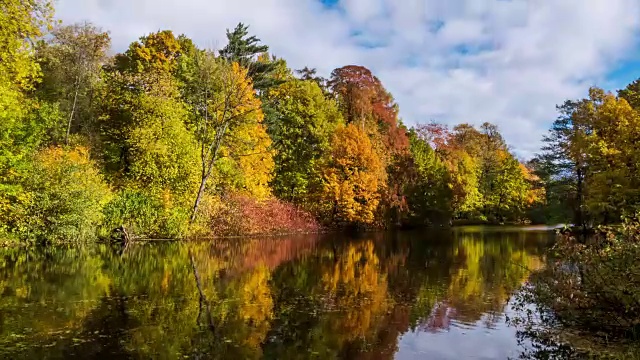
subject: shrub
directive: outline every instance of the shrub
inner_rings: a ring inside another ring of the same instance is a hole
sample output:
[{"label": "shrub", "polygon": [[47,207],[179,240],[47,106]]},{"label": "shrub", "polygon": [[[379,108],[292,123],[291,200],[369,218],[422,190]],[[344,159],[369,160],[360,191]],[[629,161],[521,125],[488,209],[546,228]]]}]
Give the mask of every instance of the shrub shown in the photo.
[{"label": "shrub", "polygon": [[41,151],[31,160],[27,169],[20,176],[19,185],[21,189],[0,211],[0,218],[4,226],[4,233],[13,239],[30,242],[61,242],[81,240],[95,236],[97,226],[101,223],[103,206],[109,201],[111,193],[95,165],[89,158],[87,148],[79,147],[68,150],[58,147],[52,147]]},{"label": "shrub", "polygon": [[233,236],[268,235],[319,232],[320,226],[312,215],[292,204],[273,198],[258,200],[248,196],[235,194],[222,197],[216,201],[210,197],[203,209],[203,214],[209,222],[208,235],[213,236]]},{"label": "shrub", "polygon": [[186,234],[189,224],[189,209],[183,206],[174,205],[171,194],[167,191],[159,197],[143,190],[133,189],[124,189],[106,206],[104,211],[106,219],[103,228],[103,234],[107,235],[115,229],[124,226],[130,234],[137,237],[158,238],[179,238]]}]

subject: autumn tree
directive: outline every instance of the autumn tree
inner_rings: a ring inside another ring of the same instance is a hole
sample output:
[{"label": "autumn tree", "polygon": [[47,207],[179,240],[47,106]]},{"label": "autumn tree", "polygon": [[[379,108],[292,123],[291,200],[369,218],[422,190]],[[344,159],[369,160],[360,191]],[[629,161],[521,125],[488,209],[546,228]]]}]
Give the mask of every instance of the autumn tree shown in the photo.
[{"label": "autumn tree", "polygon": [[95,88],[100,79],[101,68],[107,62],[107,52],[110,46],[110,39],[109,34],[88,23],[65,26],[59,26],[53,30],[52,37],[38,48],[38,56],[43,69],[44,78],[39,90],[41,98],[50,101],[58,102],[67,119],[64,129],[64,142],[68,144],[73,125],[80,129],[84,129],[83,133],[88,135],[92,120],[92,103],[94,99]]},{"label": "autumn tree", "polygon": [[0,2],[0,224],[0,231],[5,230],[7,216],[11,215],[12,204],[16,204],[18,198],[24,197],[23,179],[29,169],[29,158],[47,139],[47,134],[52,124],[58,123],[60,117],[56,107],[50,104],[40,104],[28,95],[40,79],[41,70],[34,56],[34,44],[43,36],[50,25],[53,12],[51,1],[38,0],[8,0]]},{"label": "autumn tree", "polygon": [[484,122],[479,129],[470,124],[465,123],[457,125],[450,131],[447,126],[435,123],[417,125],[416,135],[422,140],[432,145],[436,152],[448,169],[448,177],[452,194],[452,207],[457,217],[466,219],[487,221],[520,220],[526,205],[526,199],[532,185],[522,170],[522,165],[511,153],[497,126]]},{"label": "autumn tree", "polygon": [[320,87],[314,81],[304,81],[295,79],[271,89],[267,98],[273,113],[268,122],[268,132],[273,142],[273,147],[276,151],[275,160],[275,175],[271,184],[275,194],[280,198],[301,205],[313,198],[314,193],[320,190],[322,180],[320,170],[320,163],[329,150],[332,134],[343,122],[342,117],[333,100],[326,99]]},{"label": "autumn tree", "polygon": [[129,72],[133,73],[150,72],[154,71],[159,72],[167,72],[171,73],[175,71],[178,65],[178,60],[182,54],[182,50],[180,42],[170,30],[163,30],[140,37],[139,41],[132,42],[124,53],[115,55],[114,67],[121,72]]},{"label": "autumn tree", "polygon": [[627,101],[635,102],[635,89],[638,83],[634,82],[619,92],[618,98],[598,88],[591,88],[588,98],[565,102],[559,109],[560,115],[545,138],[545,145],[535,161],[538,173],[545,179],[547,199],[553,209],[563,202],[571,209],[573,223],[584,228],[594,223],[605,223],[618,221],[622,214],[633,214],[637,209],[636,205],[638,201],[637,152],[636,145],[639,139],[638,114]]},{"label": "autumn tree", "polygon": [[398,108],[392,97],[386,90],[379,79],[373,75],[369,69],[361,66],[351,65],[336,69],[332,73],[328,85],[336,98],[339,106],[347,123],[352,123],[359,126],[375,140],[376,135],[380,136],[382,145],[392,153],[405,151],[409,143],[404,129],[398,126]]},{"label": "autumn tree", "polygon": [[538,175],[538,163],[536,158],[533,158],[525,162],[521,162],[520,165],[524,178],[528,185],[528,189],[525,200],[525,204],[526,218],[533,223],[550,223],[554,221],[546,216],[545,211],[549,205],[545,188],[546,180]]},{"label": "autumn tree", "polygon": [[394,221],[398,214],[406,211],[404,196],[400,191],[403,186],[402,181],[402,163],[405,159],[408,151],[408,140],[405,129],[398,117],[398,107],[390,93],[385,89],[381,81],[368,69],[362,66],[351,65],[334,69],[327,84],[333,96],[336,100],[346,122],[358,127],[369,137],[375,152],[382,162],[381,182],[380,191],[381,199],[378,217],[391,217],[386,221]]},{"label": "autumn tree", "polygon": [[[191,219],[195,218],[209,179],[220,162],[221,158],[240,158],[245,157],[258,163],[251,164],[250,169],[257,169],[256,165],[265,170],[260,174],[269,174],[273,165],[272,155],[269,149],[271,143],[262,123],[263,117],[260,100],[254,94],[252,83],[247,71],[237,63],[230,64],[224,61],[219,61],[212,53],[202,53],[198,58],[196,64],[197,71],[192,88],[192,105],[195,110],[195,132],[200,154],[200,185],[195,198]],[[267,186],[269,178],[265,175],[257,185],[263,188]]]},{"label": "autumn tree", "polygon": [[334,223],[361,224],[372,224],[375,219],[375,212],[379,202],[379,195],[380,177],[383,170],[381,161],[373,149],[371,142],[366,134],[353,123],[344,128],[339,129],[335,134],[332,140],[332,148],[324,172],[324,197],[331,207],[329,215]]},{"label": "autumn tree", "polygon": [[591,176],[586,180],[585,204],[590,214],[597,222],[605,224],[619,221],[621,215],[634,215],[640,208],[640,168],[640,149],[638,144],[640,140],[640,115],[630,107],[625,99],[618,99],[613,95],[598,89],[592,89],[590,98],[592,103],[590,107],[592,118],[591,132],[586,135],[587,149],[587,157]]},{"label": "autumn tree", "polygon": [[432,121],[432,122],[424,124],[417,124],[413,129],[415,132],[415,136],[421,140],[426,142],[437,152],[442,154],[450,147],[452,140],[452,135],[447,125]]}]

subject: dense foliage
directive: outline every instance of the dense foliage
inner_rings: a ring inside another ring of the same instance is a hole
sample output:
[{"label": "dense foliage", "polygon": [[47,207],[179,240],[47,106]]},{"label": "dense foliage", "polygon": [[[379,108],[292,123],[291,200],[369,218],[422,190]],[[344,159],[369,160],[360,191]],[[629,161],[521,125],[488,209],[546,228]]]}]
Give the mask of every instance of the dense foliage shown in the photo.
[{"label": "dense foliage", "polygon": [[[319,226],[368,228],[449,223],[453,219],[496,223],[527,221],[528,211],[539,206],[543,196],[527,168],[513,156],[494,125],[484,123],[479,130],[465,123],[450,130],[434,123],[407,130],[399,116],[399,107],[381,81],[366,67],[350,65],[335,69],[327,80],[317,75],[314,69],[290,70],[284,60],[269,54],[269,48],[242,23],[227,32],[229,43],[218,52],[198,48],[188,37],[166,30],[144,35],[125,50],[110,58],[110,34],[88,23],[52,26],[52,5],[43,0],[2,2],[2,13],[12,16],[0,33],[0,73],[0,237],[16,242],[67,241],[90,237],[90,227],[103,236],[123,227],[136,236],[181,238],[198,235],[231,235],[318,230]],[[278,216],[268,210],[277,208],[289,215]],[[82,182],[71,181],[75,175],[84,178]],[[46,156],[57,158],[43,163]]]}]

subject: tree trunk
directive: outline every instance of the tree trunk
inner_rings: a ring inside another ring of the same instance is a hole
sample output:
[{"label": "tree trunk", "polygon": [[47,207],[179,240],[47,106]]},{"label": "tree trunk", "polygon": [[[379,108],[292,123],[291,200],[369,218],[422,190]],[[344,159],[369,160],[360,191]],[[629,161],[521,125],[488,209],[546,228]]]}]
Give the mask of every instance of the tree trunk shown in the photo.
[{"label": "tree trunk", "polygon": [[68,140],[69,138],[72,121],[75,111],[77,101],[79,86],[79,79],[76,79],[76,84],[74,98],[73,103],[68,122],[65,139],[65,145],[68,145]]},{"label": "tree trunk", "polygon": [[209,174],[207,174],[202,178],[200,186],[194,205],[190,221],[192,222],[195,221],[195,220],[200,203],[206,186],[206,182],[209,176]]},{"label": "tree trunk", "polygon": [[216,137],[212,146],[214,149],[212,156],[207,165],[206,159],[209,152],[202,154],[202,167],[202,178],[200,186],[193,209],[191,219],[192,223],[195,219],[199,206],[201,200],[205,189],[206,183],[212,172],[215,163],[217,158],[218,153],[222,144],[222,140],[224,136],[229,125],[228,122],[224,124],[219,132],[217,132]]},{"label": "tree trunk", "polygon": [[586,222],[584,218],[583,207],[583,175],[582,170],[579,168],[577,171],[576,197],[577,205],[576,218],[576,222],[578,226],[582,228],[583,233],[586,233]]}]

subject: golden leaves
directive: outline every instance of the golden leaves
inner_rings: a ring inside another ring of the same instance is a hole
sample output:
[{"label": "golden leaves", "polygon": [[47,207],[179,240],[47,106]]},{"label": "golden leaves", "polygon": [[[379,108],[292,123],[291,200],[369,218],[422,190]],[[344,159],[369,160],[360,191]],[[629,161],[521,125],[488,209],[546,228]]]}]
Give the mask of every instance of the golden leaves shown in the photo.
[{"label": "golden leaves", "polygon": [[324,171],[325,184],[324,188],[325,198],[335,204],[334,209],[336,218],[334,220],[339,222],[371,224],[374,220],[374,214],[379,202],[378,188],[381,184],[379,180],[384,170],[381,161],[374,151],[368,136],[355,126],[351,124],[335,132],[329,165]]}]

